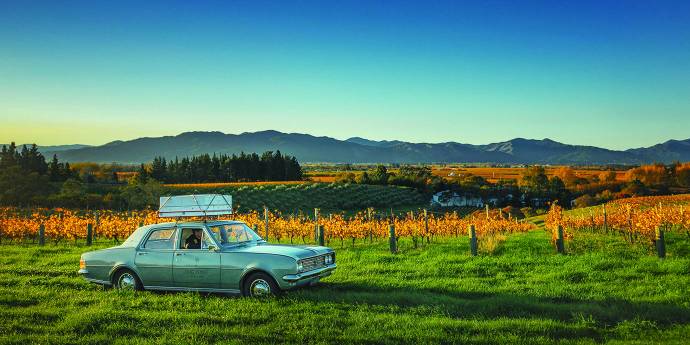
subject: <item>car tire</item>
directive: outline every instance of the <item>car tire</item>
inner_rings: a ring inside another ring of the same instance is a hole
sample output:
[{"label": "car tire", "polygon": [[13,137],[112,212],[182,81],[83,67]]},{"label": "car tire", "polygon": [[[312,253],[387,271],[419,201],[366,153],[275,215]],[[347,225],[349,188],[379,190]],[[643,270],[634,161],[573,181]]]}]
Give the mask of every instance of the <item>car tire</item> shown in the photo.
[{"label": "car tire", "polygon": [[119,269],[113,277],[113,287],[119,290],[134,290],[138,291],[143,290],[143,286],[140,280],[136,274],[132,270],[126,269]]},{"label": "car tire", "polygon": [[274,279],[269,275],[263,272],[257,272],[249,275],[244,281],[242,288],[242,296],[260,298],[280,295],[281,291]]}]

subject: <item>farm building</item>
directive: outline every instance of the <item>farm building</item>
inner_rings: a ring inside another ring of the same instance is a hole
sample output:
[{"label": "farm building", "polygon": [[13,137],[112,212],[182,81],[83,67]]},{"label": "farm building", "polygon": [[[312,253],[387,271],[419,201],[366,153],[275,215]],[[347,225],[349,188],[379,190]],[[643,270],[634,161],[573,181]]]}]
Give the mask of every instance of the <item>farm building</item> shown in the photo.
[{"label": "farm building", "polygon": [[431,204],[432,206],[447,207],[484,207],[484,201],[480,197],[464,195],[462,196],[454,192],[447,190],[446,191],[438,192],[432,196]]}]

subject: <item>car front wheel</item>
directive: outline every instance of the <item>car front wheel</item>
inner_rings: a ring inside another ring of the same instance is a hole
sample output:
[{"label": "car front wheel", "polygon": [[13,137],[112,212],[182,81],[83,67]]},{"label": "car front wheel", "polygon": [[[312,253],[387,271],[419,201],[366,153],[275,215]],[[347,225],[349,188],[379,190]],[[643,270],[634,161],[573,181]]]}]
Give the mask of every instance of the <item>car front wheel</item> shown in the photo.
[{"label": "car front wheel", "polygon": [[252,274],[245,280],[242,291],[243,296],[260,298],[265,297],[279,295],[281,291],[280,289],[272,277],[265,273],[261,272],[257,272]]},{"label": "car front wheel", "polygon": [[139,279],[136,274],[132,271],[128,269],[123,269],[118,271],[115,275],[113,279],[113,283],[114,287],[120,290],[142,290],[143,288],[141,283]]}]

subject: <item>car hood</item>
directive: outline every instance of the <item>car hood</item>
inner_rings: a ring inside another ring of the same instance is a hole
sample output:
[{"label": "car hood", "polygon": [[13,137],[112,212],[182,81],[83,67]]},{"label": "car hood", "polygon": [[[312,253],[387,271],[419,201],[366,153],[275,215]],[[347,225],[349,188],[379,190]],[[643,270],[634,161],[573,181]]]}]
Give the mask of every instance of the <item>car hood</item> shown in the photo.
[{"label": "car hood", "polygon": [[332,252],[331,248],[320,246],[316,246],[302,245],[298,246],[294,245],[285,245],[262,243],[244,246],[234,247],[227,247],[223,249],[223,252],[243,252],[248,253],[271,254],[288,256],[297,259],[301,259],[327,253]]}]

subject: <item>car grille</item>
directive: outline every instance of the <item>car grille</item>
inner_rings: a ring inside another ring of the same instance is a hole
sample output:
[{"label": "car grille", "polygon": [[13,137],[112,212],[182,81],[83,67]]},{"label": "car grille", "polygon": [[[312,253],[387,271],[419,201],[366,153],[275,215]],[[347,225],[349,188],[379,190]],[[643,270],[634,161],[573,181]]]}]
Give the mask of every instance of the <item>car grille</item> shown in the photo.
[{"label": "car grille", "polygon": [[303,271],[305,272],[317,269],[325,266],[324,259],[324,255],[319,255],[319,256],[303,259],[301,260],[303,267]]}]

